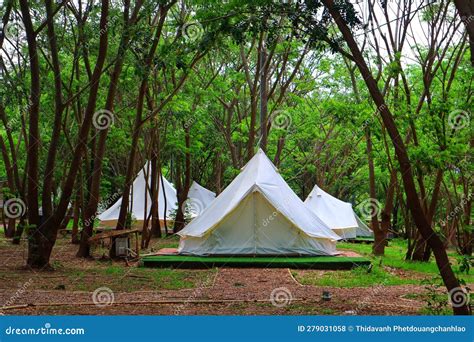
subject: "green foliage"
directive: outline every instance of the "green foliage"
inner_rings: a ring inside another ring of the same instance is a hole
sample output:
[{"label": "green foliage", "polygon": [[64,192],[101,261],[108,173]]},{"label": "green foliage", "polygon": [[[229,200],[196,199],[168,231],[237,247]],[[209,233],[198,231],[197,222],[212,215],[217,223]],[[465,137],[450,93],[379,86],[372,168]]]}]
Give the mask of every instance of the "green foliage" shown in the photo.
[{"label": "green foliage", "polygon": [[451,310],[448,307],[447,294],[442,290],[443,286],[442,281],[440,277],[433,277],[432,279],[424,281],[426,293],[425,292],[424,298],[426,305],[423,310],[423,313],[429,315],[447,315],[451,314]]},{"label": "green foliage", "polygon": [[458,258],[459,270],[460,273],[464,273],[467,275],[469,275],[469,273],[472,265],[473,267],[474,263],[474,256],[464,255]]}]

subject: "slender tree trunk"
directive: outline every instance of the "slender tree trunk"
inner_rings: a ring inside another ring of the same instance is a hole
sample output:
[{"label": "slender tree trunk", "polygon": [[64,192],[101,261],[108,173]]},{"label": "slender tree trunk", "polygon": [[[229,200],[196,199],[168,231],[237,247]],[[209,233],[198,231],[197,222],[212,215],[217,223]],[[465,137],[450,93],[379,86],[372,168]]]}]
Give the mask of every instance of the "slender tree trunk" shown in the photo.
[{"label": "slender tree trunk", "polygon": [[374,255],[384,255],[384,251],[386,243],[386,237],[383,231],[380,227],[378,219],[378,209],[375,204],[378,203],[376,193],[375,174],[373,158],[372,149],[372,139],[371,135],[370,128],[366,127],[366,134],[367,154],[368,158],[369,178],[369,190],[371,203],[370,208],[371,223],[372,229],[374,233],[374,242],[372,250]]},{"label": "slender tree trunk", "polygon": [[52,66],[54,78],[55,98],[54,96],[55,110],[53,129],[49,146],[46,164],[44,172],[44,177],[42,193],[42,209],[44,217],[50,217],[53,211],[52,202],[52,189],[54,180],[53,177],[59,140],[62,127],[61,128],[63,110],[62,95],[62,80],[55,31],[54,27],[53,8],[53,2],[50,0],[46,0],[47,26],[47,34],[51,52]]},{"label": "slender tree trunk", "polygon": [[21,240],[26,223],[25,218],[23,215],[20,219],[19,223],[18,223],[16,228],[14,238],[13,236],[12,244],[19,245]]},{"label": "slender tree trunk", "polygon": [[[185,144],[186,148],[185,159],[185,170],[184,181],[182,185],[179,181],[178,201],[178,205],[176,217],[173,231],[176,233],[180,231],[185,225],[185,220],[183,207],[188,195],[189,190],[191,182],[191,167],[190,144],[190,137],[189,126],[184,126],[185,134]],[[179,171],[178,178],[182,177],[181,176]]]},{"label": "slender tree trunk", "polygon": [[464,24],[465,24],[468,34],[470,47],[471,57],[471,63],[474,68],[474,9],[474,2],[471,0],[454,0],[454,3]]},{"label": "slender tree trunk", "polygon": [[219,150],[216,154],[214,162],[214,169],[213,173],[214,177],[214,188],[216,192],[216,194],[218,194],[223,191],[222,190],[222,168],[221,153]]},{"label": "slender tree trunk", "polygon": [[79,228],[80,208],[80,204],[79,195],[77,194],[73,204],[73,222],[71,238],[71,243],[74,244],[79,244],[80,241],[79,236]]},{"label": "slender tree trunk", "polygon": [[463,243],[460,249],[461,253],[468,256],[471,256],[473,252],[474,234],[472,227],[471,217],[472,209],[472,198],[473,194],[468,192],[464,194],[464,200],[463,198],[464,203],[463,207],[464,211],[464,221],[460,221],[465,225],[461,227],[462,233],[462,239]]},{"label": "slender tree trunk", "polygon": [[391,227],[391,222],[392,212],[394,209],[394,197],[396,188],[397,180],[397,175],[396,170],[392,170],[390,176],[390,180],[385,199],[385,205],[381,213],[381,223],[380,227],[383,234],[386,237]]},{"label": "slender tree trunk", "polygon": [[262,41],[260,55],[260,67],[261,71],[260,80],[260,138],[261,139],[260,144],[261,149],[266,152],[268,135],[267,128],[267,104],[268,100],[267,87],[267,66],[266,68],[267,56],[266,49],[264,40]]},{"label": "slender tree trunk", "polygon": [[[151,229],[151,236],[161,238],[162,234],[159,216],[159,206],[160,174],[161,171],[159,166],[160,154],[160,135],[159,128],[155,127],[153,148],[153,152],[151,161],[152,169],[152,175],[151,179],[152,185],[152,193],[151,216],[152,220]],[[148,245],[149,239],[147,239],[147,247]]]},{"label": "slender tree trunk", "polygon": [[[7,183],[10,193],[13,194],[15,193],[15,185],[13,173],[13,168],[10,162],[8,155],[7,149],[2,136],[0,134],[0,151],[1,151],[5,167],[7,178]],[[15,218],[9,218],[7,221],[7,225],[5,228],[5,237],[10,238],[14,237],[16,220]]]},{"label": "slender tree trunk", "polygon": [[45,249],[46,242],[42,234],[39,230],[40,224],[38,197],[38,164],[40,139],[39,130],[39,110],[41,90],[40,87],[40,72],[36,36],[31,19],[30,11],[28,1],[24,0],[19,0],[26,35],[30,67],[30,75],[31,79],[30,94],[29,119],[27,161],[27,198],[29,233],[28,258],[27,265],[43,267],[48,264],[49,258]]}]

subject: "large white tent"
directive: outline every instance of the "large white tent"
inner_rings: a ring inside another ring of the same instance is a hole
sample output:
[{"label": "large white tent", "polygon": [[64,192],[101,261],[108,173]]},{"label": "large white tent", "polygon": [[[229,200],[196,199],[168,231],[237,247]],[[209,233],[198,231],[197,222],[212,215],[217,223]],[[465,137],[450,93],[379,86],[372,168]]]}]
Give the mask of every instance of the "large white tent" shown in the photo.
[{"label": "large white tent", "polygon": [[351,203],[342,201],[332,196],[324,191],[316,185],[308,196],[304,203],[311,210],[320,218],[336,233],[343,238],[347,239],[354,238],[357,236],[371,236],[373,235],[369,228],[360,220],[354,212]]},{"label": "large white tent", "polygon": [[204,209],[209,206],[211,202],[215,199],[216,195],[215,193],[207,189],[199,184],[194,180],[188,192],[188,198],[186,204],[189,209],[191,216],[195,217],[201,214]]},{"label": "large white tent", "polygon": [[276,168],[267,157],[263,151],[259,150],[224,191],[197,217],[178,233],[181,237],[178,251],[183,254],[207,255],[332,255],[336,253],[335,241],[341,239],[329,227],[304,205],[279,174]]},{"label": "large white tent", "polygon": [[[150,191],[151,181],[151,167],[148,161],[137,175],[132,185],[129,204],[133,218],[137,227],[141,226],[145,218],[149,217],[151,206],[151,195]],[[165,203],[166,205],[166,219],[170,221],[170,213],[174,211],[177,207],[177,200],[176,191],[172,184],[163,177],[163,182],[160,181],[159,188],[158,203],[159,218],[162,223],[165,218]],[[122,196],[117,202],[98,216],[102,225],[109,226],[115,226],[118,219],[122,202]]]}]

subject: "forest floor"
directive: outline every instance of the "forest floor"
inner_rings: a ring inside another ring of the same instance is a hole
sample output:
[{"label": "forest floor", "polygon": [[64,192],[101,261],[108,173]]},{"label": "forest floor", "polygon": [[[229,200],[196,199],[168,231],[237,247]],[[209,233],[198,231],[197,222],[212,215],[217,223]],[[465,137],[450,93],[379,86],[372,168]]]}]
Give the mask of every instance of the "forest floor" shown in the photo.
[{"label": "forest floor", "polygon": [[[11,315],[68,315],[72,314],[93,315],[139,314],[158,315],[260,315],[386,315],[449,314],[446,295],[442,290],[431,266],[394,264],[392,252],[402,246],[397,242],[387,249],[387,260],[373,259],[373,267],[342,271],[234,268],[217,268],[205,270],[139,268],[137,263],[127,263],[123,261],[112,261],[105,257],[106,249],[97,247],[94,251],[94,259],[79,259],[75,257],[77,246],[69,243],[69,237],[60,237],[53,253],[51,265],[53,270],[35,271],[25,268],[27,249],[26,242],[17,247],[4,239],[0,240],[0,306],[9,308],[0,309],[0,314]],[[338,248],[364,254],[370,253],[370,245],[364,245],[343,243]],[[175,247],[178,242],[175,238],[153,240],[151,251],[166,247]],[[332,297],[330,301],[322,301],[322,291],[329,291]]]}]

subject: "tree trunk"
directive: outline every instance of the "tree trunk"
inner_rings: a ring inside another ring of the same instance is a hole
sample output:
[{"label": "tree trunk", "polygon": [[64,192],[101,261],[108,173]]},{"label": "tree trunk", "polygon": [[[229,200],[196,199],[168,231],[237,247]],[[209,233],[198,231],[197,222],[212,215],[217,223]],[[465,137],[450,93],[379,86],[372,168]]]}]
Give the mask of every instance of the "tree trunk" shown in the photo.
[{"label": "tree trunk", "polygon": [[267,66],[266,68],[267,57],[266,48],[263,40],[260,49],[260,67],[261,71],[260,80],[260,139],[260,148],[266,152],[267,144],[267,134],[268,136],[267,127],[267,104],[268,100],[267,87]]},{"label": "tree trunk", "polygon": [[[159,128],[155,126],[154,139],[151,162],[152,175],[151,176],[152,191],[151,216],[152,220],[151,229],[151,236],[161,238],[162,236],[160,221],[159,216],[159,204],[160,177],[161,167],[159,166],[160,154],[160,145]],[[148,246],[149,239],[148,237],[146,246]]]},{"label": "tree trunk", "polygon": [[391,227],[391,222],[392,212],[394,208],[394,199],[397,177],[396,170],[392,170],[390,176],[390,180],[385,199],[385,205],[381,213],[381,229],[385,237],[389,231]]},{"label": "tree trunk", "polygon": [[7,224],[7,225],[5,228],[5,237],[8,238],[13,238],[15,234],[15,230],[16,220],[15,218],[9,218]]},{"label": "tree trunk", "polygon": [[74,244],[79,244],[80,241],[79,236],[79,228],[80,208],[80,203],[79,196],[77,193],[73,206],[73,224],[71,238],[71,243]]},{"label": "tree trunk", "polygon": [[222,190],[222,175],[223,171],[221,157],[221,153],[220,151],[216,153],[214,164],[214,173],[213,171],[214,179],[214,188],[216,192],[216,194],[218,194],[223,191]]},{"label": "tree trunk", "polygon": [[54,120],[52,133],[47,155],[47,159],[44,172],[42,195],[42,212],[44,217],[50,217],[53,211],[52,200],[52,194],[54,178],[53,177],[61,130],[63,107],[64,109],[62,98],[62,83],[56,37],[54,26],[53,2],[50,0],[46,0],[47,26],[47,34],[51,52],[52,70],[53,68],[55,96],[54,95],[55,111]]},{"label": "tree trunk", "polygon": [[24,216],[23,216],[19,218],[21,219],[17,225],[14,237],[13,238],[12,243],[16,245],[19,245],[21,240],[22,235],[26,224]]},{"label": "tree trunk", "polygon": [[[6,146],[1,135],[0,136],[0,148],[5,166],[5,170],[7,175],[7,183],[10,193],[13,194],[15,193],[15,184],[12,165],[11,165]],[[10,238],[14,237],[16,220],[15,218],[10,217],[7,221],[7,225],[5,228],[5,237]],[[22,214],[24,213],[19,213]]]},{"label": "tree trunk", "polygon": [[374,255],[384,255],[384,251],[386,244],[386,236],[383,231],[380,227],[378,219],[378,209],[375,205],[378,203],[376,193],[375,175],[373,158],[372,151],[372,140],[371,135],[370,128],[366,127],[366,134],[367,154],[368,158],[369,178],[369,188],[371,204],[370,207],[371,224],[374,235],[374,242],[372,250]]},{"label": "tree trunk", "polygon": [[40,72],[37,45],[36,36],[31,19],[28,1],[24,0],[19,0],[26,35],[30,67],[30,75],[31,79],[28,133],[27,168],[27,198],[29,232],[28,259],[27,264],[34,267],[42,267],[48,265],[49,260],[49,256],[46,249],[41,248],[46,244],[44,235],[39,231],[40,223],[38,197],[38,166],[40,135],[39,134],[39,110],[41,90],[40,87]]},{"label": "tree trunk", "polygon": [[471,56],[471,63],[474,67],[474,19],[473,21],[474,15],[474,2],[466,0],[454,0],[454,3],[457,9],[462,20],[466,27],[469,39],[470,48]]},{"label": "tree trunk", "polygon": [[[183,207],[186,200],[188,196],[189,189],[191,184],[191,166],[190,143],[190,136],[189,127],[185,125],[185,144],[186,148],[185,159],[185,170],[184,181],[182,185],[179,181],[178,194],[178,205],[176,217],[173,232],[176,233],[180,231],[184,227],[185,223],[184,209]],[[178,172],[178,178],[180,178],[180,172]]]}]

